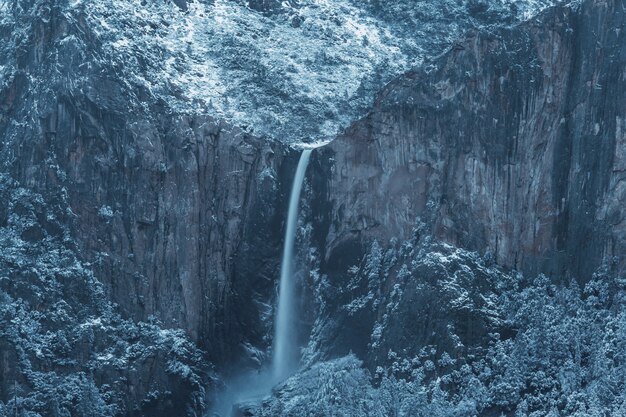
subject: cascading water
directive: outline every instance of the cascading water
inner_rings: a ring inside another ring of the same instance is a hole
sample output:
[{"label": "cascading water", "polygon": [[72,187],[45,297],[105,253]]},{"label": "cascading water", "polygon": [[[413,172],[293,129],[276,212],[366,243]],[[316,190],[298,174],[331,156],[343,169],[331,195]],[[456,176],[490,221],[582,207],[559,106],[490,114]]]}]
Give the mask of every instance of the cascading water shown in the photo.
[{"label": "cascading water", "polygon": [[306,148],[301,154],[294,179],[290,197],[282,260],[278,302],[278,310],[275,323],[275,330],[272,368],[274,380],[281,380],[297,367],[299,360],[295,324],[295,300],[293,276],[293,255],[297,226],[299,200],[306,170],[312,150]]},{"label": "cascading water", "polygon": [[277,314],[275,318],[273,352],[271,369],[265,368],[257,371],[244,373],[234,377],[227,383],[228,389],[222,392],[213,409],[212,415],[224,416],[239,415],[234,409],[243,405],[248,401],[254,402],[268,394],[272,386],[287,377],[291,373],[297,370],[300,361],[297,342],[295,290],[293,253],[297,228],[298,208],[301,191],[312,149],[305,149],[301,154],[294,178],[289,203],[280,278]]}]

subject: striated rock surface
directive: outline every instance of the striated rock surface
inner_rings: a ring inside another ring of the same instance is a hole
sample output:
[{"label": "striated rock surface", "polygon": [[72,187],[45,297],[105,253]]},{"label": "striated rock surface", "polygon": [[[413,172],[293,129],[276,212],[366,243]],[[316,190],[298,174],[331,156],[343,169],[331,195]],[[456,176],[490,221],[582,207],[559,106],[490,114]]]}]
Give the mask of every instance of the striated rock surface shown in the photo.
[{"label": "striated rock surface", "polygon": [[[283,192],[279,175],[291,165],[281,163],[287,149],[275,141],[257,137],[201,112],[190,113],[173,107],[144,86],[124,79],[107,59],[100,38],[69,3],[17,2],[2,6],[0,32],[10,40],[1,44],[0,123],[0,170],[14,189],[37,196],[37,210],[22,207],[7,196],[0,203],[0,234],[10,236],[0,242],[1,253],[23,246],[22,260],[0,259],[2,323],[12,323],[0,332],[3,354],[1,366],[0,403],[16,406],[20,395],[26,411],[45,413],[55,408],[82,416],[91,405],[106,408],[102,415],[172,415],[173,409],[190,416],[203,414],[212,362],[222,367],[236,360],[255,365],[264,358],[249,346],[267,346],[266,335],[271,334],[271,307],[280,246]],[[62,302],[76,305],[55,324],[44,318]],[[56,331],[70,343],[41,357]],[[62,251],[63,257],[51,255],[42,271],[28,265],[47,252]],[[10,322],[16,310],[23,309],[24,321]],[[55,283],[55,273],[68,275],[70,282]],[[47,403],[57,395],[67,395],[59,404]],[[73,264],[84,265],[85,273],[70,270]],[[66,379],[57,378],[56,371],[68,373]],[[38,285],[22,290],[30,279]],[[13,192],[2,184],[3,197]],[[48,271],[57,260],[59,271]],[[46,292],[48,284],[59,290]],[[71,404],[81,400],[81,410]],[[76,390],[82,383],[87,391]],[[39,344],[27,344],[34,338]]]},{"label": "striated rock surface", "polygon": [[626,56],[625,11],[621,1],[590,1],[579,4],[550,8],[535,19],[512,28],[474,32],[424,68],[411,72],[389,84],[379,97],[372,111],[329,145],[323,159],[328,180],[322,192],[332,206],[329,232],[324,244],[327,262],[333,263],[334,256],[373,238],[408,237],[418,218],[427,224],[434,237],[458,246],[490,254],[498,264],[530,273],[543,272],[556,277],[571,275],[585,281],[603,262],[624,271],[626,180],[623,161],[626,154]]},{"label": "striated rock surface", "polygon": [[624,413],[621,381],[624,334],[624,214],[626,85],[626,12],[621,1],[589,1],[550,8],[535,19],[515,27],[474,32],[428,65],[395,80],[381,93],[372,111],[317,154],[311,165],[312,204],[308,219],[313,223],[312,241],[322,252],[319,268],[313,272],[309,289],[317,310],[302,371],[280,385],[250,413],[258,416],[321,415],[332,413],[351,415],[447,416],[620,415]]},{"label": "striated rock surface", "polygon": [[[61,3],[50,8],[37,4],[20,12],[16,28],[3,27],[20,46],[8,57],[15,68],[2,87],[2,167],[22,186],[42,194],[46,200],[59,193],[65,194],[69,221],[83,260],[91,262],[107,293],[127,317],[143,321],[154,315],[168,327],[182,328],[214,358],[237,357],[242,332],[252,332],[257,344],[267,329],[258,323],[260,307],[248,302],[260,291],[265,302],[270,297],[276,266],[281,223],[273,222],[277,210],[282,211],[277,171],[285,149],[273,141],[258,138],[200,112],[193,114],[177,111],[143,87],[120,78],[107,62],[100,59],[99,38]],[[245,299],[246,308],[239,308]]]},{"label": "striated rock surface", "polygon": [[[301,325],[313,332],[306,354],[309,374],[330,384],[289,382],[275,391],[286,398],[300,389],[353,395],[343,390],[354,371],[359,389],[373,377],[375,383],[418,372],[406,394],[409,399],[420,384],[436,381],[435,362],[470,364],[498,334],[492,346],[513,356],[528,346],[508,343],[519,327],[531,334],[551,312],[527,322],[496,306],[513,298],[515,315],[535,294],[517,298],[518,283],[500,268],[587,281],[602,264],[612,277],[625,270],[626,126],[624,8],[620,0],[592,1],[554,7],[522,25],[507,27],[527,13],[514,11],[511,2],[362,2],[268,1],[82,2],[19,1],[0,3],[0,71],[0,367],[0,414],[15,407],[20,395],[32,412],[85,415],[91,403],[105,408],[107,415],[203,414],[212,363],[227,373],[231,365],[260,366],[271,343],[272,310],[288,192],[297,159],[284,143],[332,134],[368,109],[375,91],[399,72],[438,52],[462,31],[485,23],[443,54],[386,85],[368,115],[351,126],[326,147],[315,151],[305,188],[308,202],[302,210],[308,223],[299,236],[313,247],[299,249],[307,271]],[[472,409],[508,413],[522,400],[495,386],[495,394]],[[456,380],[461,387],[476,376],[488,388],[493,378],[480,370]],[[353,351],[370,371],[352,356],[331,365],[313,362]],[[386,374],[397,362],[392,350],[417,363]],[[558,306],[548,281],[538,282],[538,291]],[[369,408],[394,389],[372,392],[368,384]],[[565,347],[554,336],[554,352],[569,352],[577,337],[570,337]],[[532,381],[534,355],[518,354]],[[503,380],[518,378],[514,368],[495,367]],[[282,404],[269,403],[268,416],[286,412]],[[588,301],[573,288],[571,299],[582,306]],[[525,392],[526,382],[515,381],[513,392]],[[603,289],[591,288],[585,295],[601,298]],[[416,405],[428,415],[429,397]],[[453,406],[459,415],[472,415],[468,408]],[[585,307],[592,324],[596,305]],[[607,315],[606,326],[612,325],[620,319]],[[333,405],[319,395],[320,408]],[[620,345],[620,335],[606,343]],[[555,382],[561,369],[551,369]]]},{"label": "striated rock surface", "polygon": [[[165,326],[182,328],[217,361],[239,358],[246,343],[267,347],[274,285],[277,268],[284,205],[284,190],[290,186],[292,163],[282,164],[286,149],[276,141],[253,135],[252,131],[281,135],[282,142],[331,133],[363,112],[377,88],[411,63],[440,50],[463,29],[488,21],[509,23],[524,16],[503,3],[487,9],[464,3],[443,2],[441,9],[424,3],[413,10],[400,1],[387,4],[318,4],[314,2],[150,2],[67,2],[11,1],[0,6],[0,32],[5,40],[0,47],[0,102],[1,169],[21,186],[40,194],[49,202],[63,194],[72,233],[80,258],[91,263],[98,279],[126,317],[143,321],[155,315]],[[419,45],[412,40],[411,28],[422,21]],[[349,90],[336,89],[337,79]],[[45,236],[33,229],[32,239]],[[269,56],[256,54],[261,47]]]}]

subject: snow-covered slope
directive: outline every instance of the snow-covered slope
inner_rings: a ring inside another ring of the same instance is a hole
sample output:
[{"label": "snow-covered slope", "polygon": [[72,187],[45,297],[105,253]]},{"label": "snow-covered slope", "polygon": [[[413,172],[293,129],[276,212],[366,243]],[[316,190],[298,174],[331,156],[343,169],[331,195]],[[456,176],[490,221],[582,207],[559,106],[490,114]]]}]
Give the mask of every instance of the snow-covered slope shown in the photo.
[{"label": "snow-covered slope", "polygon": [[520,18],[526,18],[548,4],[552,0],[510,1],[415,1],[397,0],[388,2],[345,0],[338,1],[314,0],[276,3],[275,7],[260,7],[261,12],[249,6],[256,3],[224,0],[189,2],[185,11],[173,3],[159,1],[143,2],[136,0],[76,0],[67,11],[91,31],[102,49],[100,58],[115,69],[118,76],[132,85],[143,87],[151,94],[164,99],[176,112],[205,112],[249,128],[257,134],[273,136],[284,142],[332,135],[366,112],[376,92],[394,76],[440,52],[462,32],[476,25],[511,23]]}]

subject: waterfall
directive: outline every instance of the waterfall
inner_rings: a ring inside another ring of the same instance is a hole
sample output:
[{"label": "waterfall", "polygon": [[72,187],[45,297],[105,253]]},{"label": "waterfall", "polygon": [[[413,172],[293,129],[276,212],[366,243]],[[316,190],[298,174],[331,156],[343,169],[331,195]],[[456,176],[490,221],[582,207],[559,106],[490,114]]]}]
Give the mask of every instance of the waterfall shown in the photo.
[{"label": "waterfall", "polygon": [[297,367],[299,359],[295,325],[295,300],[293,276],[293,255],[297,226],[299,201],[306,170],[312,149],[305,149],[301,154],[293,182],[289,203],[282,261],[278,301],[278,310],[275,323],[275,330],[273,352],[273,376],[276,381],[282,379]]},{"label": "waterfall", "polygon": [[269,367],[265,367],[259,370],[247,371],[232,376],[226,383],[227,388],[218,396],[211,415],[224,416],[242,415],[240,406],[245,406],[246,402],[255,402],[269,393],[272,386],[284,379],[293,372],[298,370],[300,360],[298,348],[296,321],[297,311],[294,276],[294,263],[293,256],[297,225],[299,200],[307,166],[313,149],[305,149],[301,154],[294,178],[289,203],[281,267],[277,312],[274,327],[273,359]]}]

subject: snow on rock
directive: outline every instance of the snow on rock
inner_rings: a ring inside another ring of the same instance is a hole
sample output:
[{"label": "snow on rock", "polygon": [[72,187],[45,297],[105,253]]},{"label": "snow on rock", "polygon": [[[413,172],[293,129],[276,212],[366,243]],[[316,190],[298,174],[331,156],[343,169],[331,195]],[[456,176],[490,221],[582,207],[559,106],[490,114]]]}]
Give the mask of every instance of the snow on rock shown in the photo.
[{"label": "snow on rock", "polygon": [[103,59],[109,61],[123,79],[146,90],[170,104],[174,110],[184,112],[206,112],[250,129],[261,135],[271,135],[285,142],[330,136],[367,111],[377,91],[393,77],[422,62],[424,58],[440,52],[464,30],[475,25],[527,18],[550,1],[478,1],[460,2],[449,0],[436,2],[396,0],[382,4],[378,2],[306,0],[293,4],[285,2],[276,13],[259,13],[241,2],[229,0],[201,1],[190,2],[184,11],[173,3],[158,1],[145,3],[135,0],[78,1],[68,13],[78,15],[84,13],[87,24],[102,45]]},{"label": "snow on rock", "polygon": [[[204,353],[179,329],[164,329],[159,321],[137,322],[122,317],[117,306],[108,301],[106,291],[94,275],[90,265],[77,257],[76,245],[64,223],[62,207],[45,203],[41,195],[18,187],[5,176],[0,175],[0,198],[10,206],[10,216],[0,208],[0,354],[4,359],[0,384],[0,415],[14,414],[18,402],[21,415],[36,416],[52,415],[65,416],[115,416],[149,412],[150,406],[163,410],[163,415],[172,415],[172,409],[186,407],[191,415],[200,415],[203,409],[203,397],[210,366],[204,359]],[[18,396],[7,394],[9,388],[17,390]]]}]

